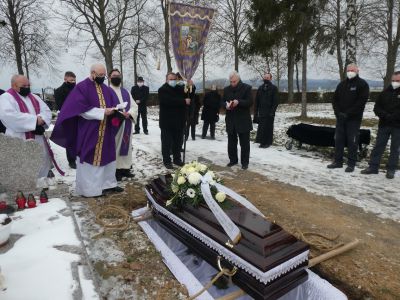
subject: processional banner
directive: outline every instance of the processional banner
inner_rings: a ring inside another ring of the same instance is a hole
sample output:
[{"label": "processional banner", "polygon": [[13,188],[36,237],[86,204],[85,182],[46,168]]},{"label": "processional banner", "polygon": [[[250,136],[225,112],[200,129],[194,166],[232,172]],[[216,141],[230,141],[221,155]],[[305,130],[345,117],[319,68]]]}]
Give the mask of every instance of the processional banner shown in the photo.
[{"label": "processional banner", "polygon": [[179,72],[184,78],[188,80],[192,78],[198,66],[203,53],[215,11],[214,9],[171,2],[169,5],[169,14],[171,33],[171,39],[175,58]]}]

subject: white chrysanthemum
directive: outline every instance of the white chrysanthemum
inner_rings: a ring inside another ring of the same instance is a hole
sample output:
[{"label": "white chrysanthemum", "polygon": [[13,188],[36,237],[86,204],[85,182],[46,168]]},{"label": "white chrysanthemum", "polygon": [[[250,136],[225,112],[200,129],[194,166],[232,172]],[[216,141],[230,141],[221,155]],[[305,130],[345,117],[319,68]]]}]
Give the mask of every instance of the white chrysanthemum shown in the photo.
[{"label": "white chrysanthemum", "polygon": [[194,189],[190,188],[189,188],[186,193],[187,196],[191,198],[194,198],[196,195],[196,193]]},{"label": "white chrysanthemum", "polygon": [[194,173],[189,174],[188,179],[189,183],[193,185],[198,185],[200,182],[202,178],[201,174],[197,172],[192,172]]},{"label": "white chrysanthemum", "polygon": [[217,201],[221,203],[225,201],[226,197],[226,194],[222,192],[218,192],[215,197]]},{"label": "white chrysanthemum", "polygon": [[198,167],[200,172],[206,172],[207,170],[207,166],[203,164],[199,164]]},{"label": "white chrysanthemum", "polygon": [[185,183],[186,181],[186,180],[183,176],[179,176],[181,177],[178,177],[177,181],[178,185],[181,185]]},{"label": "white chrysanthemum", "polygon": [[173,193],[177,193],[179,189],[178,186],[177,186],[174,184],[172,184],[171,187]]},{"label": "white chrysanthemum", "polygon": [[191,166],[192,167],[187,168],[186,173],[186,175],[189,175],[195,172],[196,172],[196,168]]},{"label": "white chrysanthemum", "polygon": [[205,174],[208,175],[212,178],[215,178],[215,175],[213,171],[209,171]]},{"label": "white chrysanthemum", "polygon": [[168,206],[172,205],[173,201],[171,200],[169,200],[166,202],[166,206]]}]

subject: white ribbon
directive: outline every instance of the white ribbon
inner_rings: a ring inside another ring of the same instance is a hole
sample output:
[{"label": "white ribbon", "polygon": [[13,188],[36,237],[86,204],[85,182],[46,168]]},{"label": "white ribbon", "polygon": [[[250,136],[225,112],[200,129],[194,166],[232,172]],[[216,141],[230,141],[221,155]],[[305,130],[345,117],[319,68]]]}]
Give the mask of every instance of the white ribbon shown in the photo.
[{"label": "white ribbon", "polygon": [[[219,223],[223,228],[225,232],[233,243],[236,244],[238,243],[241,237],[241,233],[239,229],[227,215],[217,203],[213,197],[210,190],[210,182],[214,181],[212,177],[208,173],[202,177],[201,192],[202,190],[203,197],[211,211],[214,215]],[[214,183],[219,192],[223,192],[228,195],[233,199],[241,204],[257,215],[264,216],[257,208],[246,199],[238,194],[232,190],[220,184]]]}]

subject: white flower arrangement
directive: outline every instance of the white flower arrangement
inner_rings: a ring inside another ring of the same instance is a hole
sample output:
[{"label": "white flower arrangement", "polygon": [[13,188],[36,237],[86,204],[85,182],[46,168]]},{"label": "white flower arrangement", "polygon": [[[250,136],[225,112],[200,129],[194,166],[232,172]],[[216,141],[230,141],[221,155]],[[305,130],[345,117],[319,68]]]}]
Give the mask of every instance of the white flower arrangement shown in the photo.
[{"label": "white flower arrangement", "polygon": [[201,190],[201,185],[203,176],[209,177],[210,190],[214,198],[221,205],[226,201],[226,194],[219,192],[215,186],[216,183],[220,183],[221,179],[212,171],[207,166],[196,161],[194,161],[184,165],[172,175],[171,191],[173,195],[171,199],[167,201],[166,206],[181,206],[186,204],[190,204],[194,206],[197,206],[204,201]]}]

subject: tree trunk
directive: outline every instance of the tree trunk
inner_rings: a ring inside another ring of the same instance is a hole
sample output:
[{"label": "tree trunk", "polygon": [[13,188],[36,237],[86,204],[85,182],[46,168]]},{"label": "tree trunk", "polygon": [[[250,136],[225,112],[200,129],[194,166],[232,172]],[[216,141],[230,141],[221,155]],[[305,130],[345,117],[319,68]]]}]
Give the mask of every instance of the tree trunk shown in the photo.
[{"label": "tree trunk", "polygon": [[341,26],[341,10],[340,8],[341,0],[336,0],[336,48],[337,58],[339,73],[340,80],[343,81],[345,78],[345,69],[343,65],[342,53],[342,49],[341,43],[342,39]]},{"label": "tree trunk", "polygon": [[357,63],[356,56],[357,43],[356,40],[357,33],[356,28],[357,21],[356,4],[356,0],[346,0],[347,4],[346,25],[346,65],[350,64],[351,63]]},{"label": "tree trunk", "polygon": [[287,64],[288,68],[288,103],[291,104],[292,104],[294,99],[293,88],[294,62],[294,53],[288,49],[288,60]]},{"label": "tree trunk", "polygon": [[306,41],[303,42],[302,57],[302,84],[301,103],[301,117],[306,119],[307,115],[307,46],[308,46]]},{"label": "tree trunk", "polygon": [[169,48],[170,30],[169,17],[168,13],[169,9],[167,0],[161,0],[161,4],[164,20],[164,50],[166,58],[167,68],[168,72],[172,72],[171,56],[170,55]]},{"label": "tree trunk", "polygon": [[297,93],[300,94],[300,90],[299,77],[298,62],[296,62],[295,65],[296,79],[296,83]]},{"label": "tree trunk", "polygon": [[281,76],[280,69],[280,62],[279,51],[279,47],[276,47],[276,56],[277,72],[277,88],[279,92],[280,88],[280,80]]},{"label": "tree trunk", "polygon": [[24,60],[25,74],[28,79],[29,79],[29,68],[27,54],[25,49],[25,45],[23,43],[22,45]]},{"label": "tree trunk", "polygon": [[397,56],[399,44],[400,34],[400,16],[398,12],[397,17],[397,22],[396,26],[397,28],[395,37],[393,38],[394,32],[393,34],[394,20],[394,0],[387,0],[388,7],[388,11],[387,34],[387,43],[386,66],[386,72],[384,78],[384,87],[387,87],[391,82],[391,77],[395,70]]},{"label": "tree trunk", "polygon": [[13,1],[8,0],[10,1],[7,1],[8,5],[8,10],[9,16],[8,20],[10,24],[12,32],[12,37],[14,46],[16,63],[17,65],[18,74],[24,75],[23,67],[22,56],[21,37],[19,29],[19,25],[17,16],[15,11],[14,10],[14,5]]},{"label": "tree trunk", "polygon": [[138,70],[137,72],[138,67],[137,65],[138,61],[137,63],[137,58],[138,54],[137,47],[134,47],[133,56],[134,73],[134,81],[136,84],[138,76]]},{"label": "tree trunk", "polygon": [[113,68],[113,60],[112,55],[113,49],[109,48],[111,47],[104,47],[105,55],[104,55],[106,67],[107,72],[110,72]]},{"label": "tree trunk", "polygon": [[203,51],[202,62],[202,68],[203,74],[202,78],[203,88],[203,97],[205,96],[205,92],[206,88],[205,83],[206,85],[206,74],[205,70],[206,66],[205,59],[205,50]]},{"label": "tree trunk", "polygon": [[[123,77],[123,51],[121,39],[119,41],[119,56],[120,68],[120,72]],[[121,87],[123,87],[123,81],[121,81]]]}]

